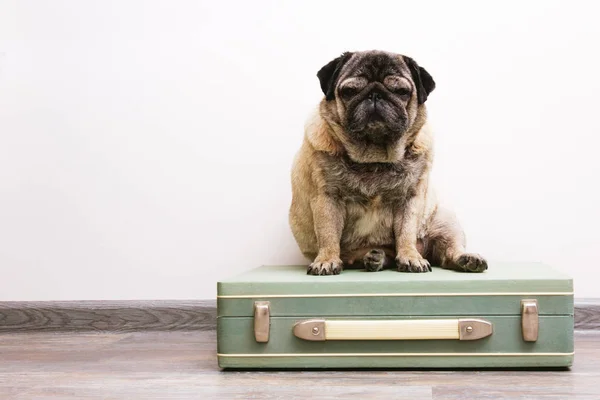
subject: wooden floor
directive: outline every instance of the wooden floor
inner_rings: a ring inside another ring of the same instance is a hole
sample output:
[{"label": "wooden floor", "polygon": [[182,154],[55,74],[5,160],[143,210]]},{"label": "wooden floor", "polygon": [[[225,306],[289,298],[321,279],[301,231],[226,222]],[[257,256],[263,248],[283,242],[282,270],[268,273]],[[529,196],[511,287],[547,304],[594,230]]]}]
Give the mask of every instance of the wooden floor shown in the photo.
[{"label": "wooden floor", "polygon": [[600,332],[578,332],[576,336],[576,361],[571,371],[354,371],[238,372],[220,371],[216,364],[214,331],[193,331],[189,332],[103,333],[25,333],[0,335],[0,399],[284,399],[431,399],[481,399],[504,398],[539,399],[600,399]]}]

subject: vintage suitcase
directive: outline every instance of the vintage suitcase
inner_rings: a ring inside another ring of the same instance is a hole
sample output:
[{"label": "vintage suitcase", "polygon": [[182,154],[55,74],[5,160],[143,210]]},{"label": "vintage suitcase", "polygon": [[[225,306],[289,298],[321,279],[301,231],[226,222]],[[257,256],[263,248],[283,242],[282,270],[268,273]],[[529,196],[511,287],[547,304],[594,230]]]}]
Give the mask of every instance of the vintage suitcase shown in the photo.
[{"label": "vintage suitcase", "polygon": [[435,268],[430,274],[400,273],[392,269],[374,273],[360,270],[346,270],[336,276],[306,276],[306,266],[263,266],[218,283],[218,361],[221,368],[363,368],[566,367],[573,363],[573,286],[571,278],[542,264],[492,264],[486,272],[479,274],[462,273]]}]

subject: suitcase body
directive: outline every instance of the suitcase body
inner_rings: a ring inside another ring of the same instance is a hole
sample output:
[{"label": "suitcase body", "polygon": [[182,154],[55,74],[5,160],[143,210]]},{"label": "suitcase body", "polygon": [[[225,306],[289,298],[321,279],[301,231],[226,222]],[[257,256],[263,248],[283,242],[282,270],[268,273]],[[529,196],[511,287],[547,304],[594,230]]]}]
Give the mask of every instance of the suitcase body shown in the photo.
[{"label": "suitcase body", "polygon": [[462,273],[435,268],[431,273],[400,273],[390,269],[375,273],[359,270],[346,270],[336,276],[306,276],[306,266],[263,266],[218,283],[217,321],[218,359],[220,368],[490,368],[513,367],[569,367],[573,361],[573,284],[571,278],[543,264],[492,264],[486,272],[479,274]]}]

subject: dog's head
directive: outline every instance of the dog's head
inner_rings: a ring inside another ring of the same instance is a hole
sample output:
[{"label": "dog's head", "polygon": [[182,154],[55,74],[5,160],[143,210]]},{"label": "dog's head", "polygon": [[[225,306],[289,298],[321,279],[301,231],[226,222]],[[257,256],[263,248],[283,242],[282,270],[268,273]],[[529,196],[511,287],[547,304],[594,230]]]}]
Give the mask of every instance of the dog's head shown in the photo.
[{"label": "dog's head", "polygon": [[385,147],[392,148],[398,144],[419,118],[420,110],[435,86],[435,82],[429,73],[412,59],[403,55],[379,51],[364,51],[366,52],[345,53],[321,68],[317,75],[326,98],[321,108],[326,118],[342,128],[340,133],[346,136],[344,142],[364,149]]}]

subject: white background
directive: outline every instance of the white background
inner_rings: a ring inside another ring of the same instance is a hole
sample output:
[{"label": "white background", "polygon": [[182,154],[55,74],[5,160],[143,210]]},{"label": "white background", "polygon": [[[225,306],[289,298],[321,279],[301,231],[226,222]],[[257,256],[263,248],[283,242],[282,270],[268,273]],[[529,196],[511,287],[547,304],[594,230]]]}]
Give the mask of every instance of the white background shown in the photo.
[{"label": "white background", "polygon": [[468,234],[470,248],[494,260],[545,261],[575,276],[576,297],[600,297],[598,284],[600,139],[598,94],[600,90],[599,5],[592,1],[469,1],[310,1],[0,1],[0,300],[121,299],[179,299],[214,298],[217,280],[260,264],[304,263],[288,228],[287,213],[290,197],[289,170],[294,155],[302,140],[304,120],[322,96],[315,74],[320,67],[345,50],[382,49],[411,55],[433,75],[439,86],[427,102],[437,138],[435,177],[442,196],[454,205]]}]

